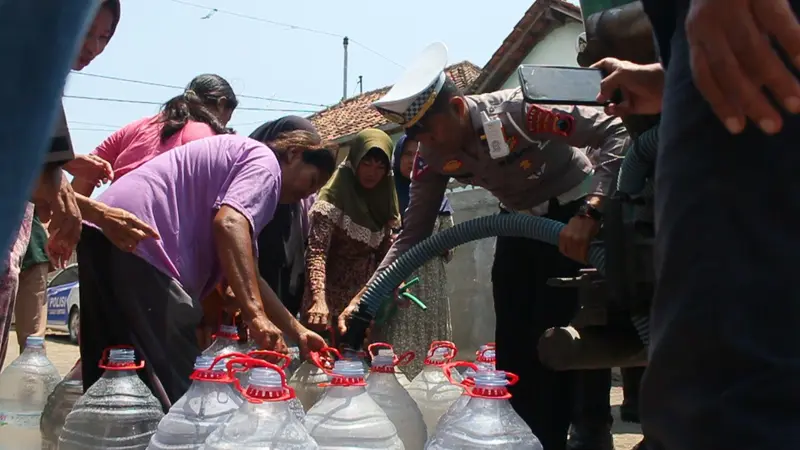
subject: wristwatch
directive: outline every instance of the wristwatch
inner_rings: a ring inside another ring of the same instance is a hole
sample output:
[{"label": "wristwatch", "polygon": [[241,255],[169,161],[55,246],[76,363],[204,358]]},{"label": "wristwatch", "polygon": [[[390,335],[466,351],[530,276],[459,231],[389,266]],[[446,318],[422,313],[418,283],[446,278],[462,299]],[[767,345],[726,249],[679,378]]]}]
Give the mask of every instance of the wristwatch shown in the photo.
[{"label": "wristwatch", "polygon": [[603,214],[601,210],[587,202],[581,205],[576,215],[582,217],[587,217],[593,219],[597,221],[602,221],[603,217]]}]

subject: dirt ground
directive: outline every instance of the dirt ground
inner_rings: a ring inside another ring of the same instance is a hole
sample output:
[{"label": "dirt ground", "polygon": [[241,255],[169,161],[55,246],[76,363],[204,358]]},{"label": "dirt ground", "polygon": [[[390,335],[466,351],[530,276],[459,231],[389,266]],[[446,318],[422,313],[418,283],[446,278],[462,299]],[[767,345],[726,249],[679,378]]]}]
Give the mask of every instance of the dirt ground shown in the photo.
[{"label": "dirt ground", "polygon": [[[615,381],[611,394],[612,411],[615,419],[613,432],[616,450],[629,450],[640,441],[642,437],[640,427],[636,424],[623,423],[619,418],[619,406],[622,401],[622,389],[620,383]],[[48,357],[55,365],[63,376],[72,368],[79,356],[78,347],[70,342],[65,334],[52,334],[47,336],[46,346]],[[5,362],[6,366],[19,355],[15,332],[11,331],[10,340]]]}]

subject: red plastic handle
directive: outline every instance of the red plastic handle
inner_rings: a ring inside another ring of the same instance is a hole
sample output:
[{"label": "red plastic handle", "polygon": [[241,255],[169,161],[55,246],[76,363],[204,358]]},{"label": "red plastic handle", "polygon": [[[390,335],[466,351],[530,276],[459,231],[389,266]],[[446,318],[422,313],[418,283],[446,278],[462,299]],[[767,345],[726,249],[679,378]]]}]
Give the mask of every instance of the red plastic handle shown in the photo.
[{"label": "red plastic handle", "polygon": [[233,365],[238,365],[243,366],[247,370],[257,367],[272,369],[278,373],[281,379],[281,385],[283,390],[282,394],[276,397],[265,399],[254,397],[248,394],[246,390],[242,388],[240,380],[236,378],[233,380],[236,390],[240,392],[245,399],[252,403],[272,402],[288,400],[295,397],[295,390],[287,384],[286,376],[282,369],[278,366],[263,360],[256,359],[249,357],[243,358],[236,358],[229,360],[226,364],[229,373],[233,373],[234,369]]},{"label": "red plastic handle", "polygon": [[128,345],[119,345],[115,346],[111,346],[104,349],[100,360],[98,363],[98,367],[105,370],[117,371],[128,370],[139,370],[144,368],[146,363],[142,359],[139,364],[135,364],[118,366],[111,366],[105,363],[109,359],[109,354],[112,349],[120,349],[135,350],[134,346]]},{"label": "red plastic handle", "polygon": [[429,349],[425,362],[427,364],[431,364],[430,358],[433,357],[437,349],[446,348],[450,350],[444,358],[444,362],[449,362],[453,360],[456,356],[458,352],[456,345],[450,341],[433,341]]},{"label": "red plastic handle", "polygon": [[492,358],[486,357],[486,353],[491,351],[493,352],[497,351],[495,347],[491,347],[487,345],[484,349],[479,349],[476,353],[476,361],[483,362],[492,362]]},{"label": "red plastic handle", "polygon": [[324,347],[318,352],[313,351],[309,353],[310,358],[313,363],[324,372],[329,375],[334,365],[334,361],[342,358],[340,353],[335,347]]},{"label": "red plastic handle", "polygon": [[[416,354],[412,351],[408,351],[398,356],[399,355],[394,354],[392,366],[404,366],[408,364],[415,359]],[[372,358],[375,358],[377,354],[376,350],[381,348],[385,348],[390,350],[394,353],[394,347],[390,344],[382,342],[378,342],[368,345],[368,352]]]},{"label": "red plastic handle", "polygon": [[470,368],[475,371],[479,370],[477,366],[474,363],[466,361],[458,361],[454,362],[445,364],[442,368],[444,374],[448,380],[451,384],[461,386],[465,388],[472,386],[473,382],[467,378],[464,378],[462,381],[458,381],[453,378],[452,371],[457,367],[465,367]]},{"label": "red plastic handle", "polygon": [[497,400],[502,399],[510,399],[512,396],[506,387],[515,385],[519,379],[518,375],[508,372],[504,372],[507,381],[507,385],[497,388],[480,388],[474,385],[466,388],[467,394],[474,398],[478,398],[493,399]]},{"label": "red plastic handle", "polygon": [[371,357],[374,358],[377,354],[376,350],[381,348],[388,349],[394,352],[394,348],[391,344],[383,342],[376,342],[369,345],[368,346],[368,352]]},{"label": "red plastic handle", "polygon": [[281,362],[281,369],[284,370],[288,368],[291,363],[291,357],[286,354],[274,351],[268,350],[255,350],[247,353],[247,357],[255,358],[259,356],[273,357],[279,359]]}]

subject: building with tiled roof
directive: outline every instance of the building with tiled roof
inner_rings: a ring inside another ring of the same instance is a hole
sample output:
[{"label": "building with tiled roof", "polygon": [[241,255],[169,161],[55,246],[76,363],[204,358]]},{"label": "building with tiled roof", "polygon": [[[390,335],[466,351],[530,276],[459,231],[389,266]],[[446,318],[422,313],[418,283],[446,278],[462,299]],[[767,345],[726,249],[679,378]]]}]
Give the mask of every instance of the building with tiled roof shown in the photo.
[{"label": "building with tiled roof", "polygon": [[[354,138],[357,133],[366,128],[378,128],[391,135],[401,130],[399,126],[388,121],[373,108],[371,104],[385,94],[391,86],[376,89],[345,100],[333,106],[312,115],[308,118],[315,126],[323,139],[332,140],[342,145]],[[460,89],[468,93],[471,86],[478,77],[480,70],[476,65],[468,61],[464,61],[450,66],[445,70]]]},{"label": "building with tiled roof", "polygon": [[484,93],[517,86],[516,71],[520,64],[544,64],[577,66],[577,38],[579,33],[583,31],[581,11],[578,6],[565,0],[535,0],[482,69],[480,74],[470,88],[473,93]]}]

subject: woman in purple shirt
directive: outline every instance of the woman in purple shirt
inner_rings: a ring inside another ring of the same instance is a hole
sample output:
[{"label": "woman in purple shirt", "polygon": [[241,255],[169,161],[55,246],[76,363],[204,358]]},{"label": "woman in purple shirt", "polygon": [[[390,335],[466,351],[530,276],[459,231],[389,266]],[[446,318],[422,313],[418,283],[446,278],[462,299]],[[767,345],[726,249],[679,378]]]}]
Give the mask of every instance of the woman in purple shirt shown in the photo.
[{"label": "woman in purple shirt", "polygon": [[195,331],[203,316],[200,301],[224,278],[232,290],[252,337],[261,348],[282,348],[282,332],[299,343],[304,351],[319,349],[325,344],[322,338],[298,323],[259,274],[256,263],[258,250],[255,238],[272,218],[278,204],[295,203],[315,192],[325,184],[335,169],[336,150],[305,130],[282,134],[268,146],[251,139],[235,135],[220,135],[192,142],[156,157],[110,186],[98,199],[101,203],[128,211],[154,229],[160,237],[143,239],[131,254],[118,249],[96,228],[90,224],[84,228],[79,247],[81,298],[81,351],[84,387],[88,388],[102,375],[96,364],[106,347],[121,344],[134,345],[138,356],[146,361],[146,380],[167,408],[187,391],[195,358],[199,352]]}]

